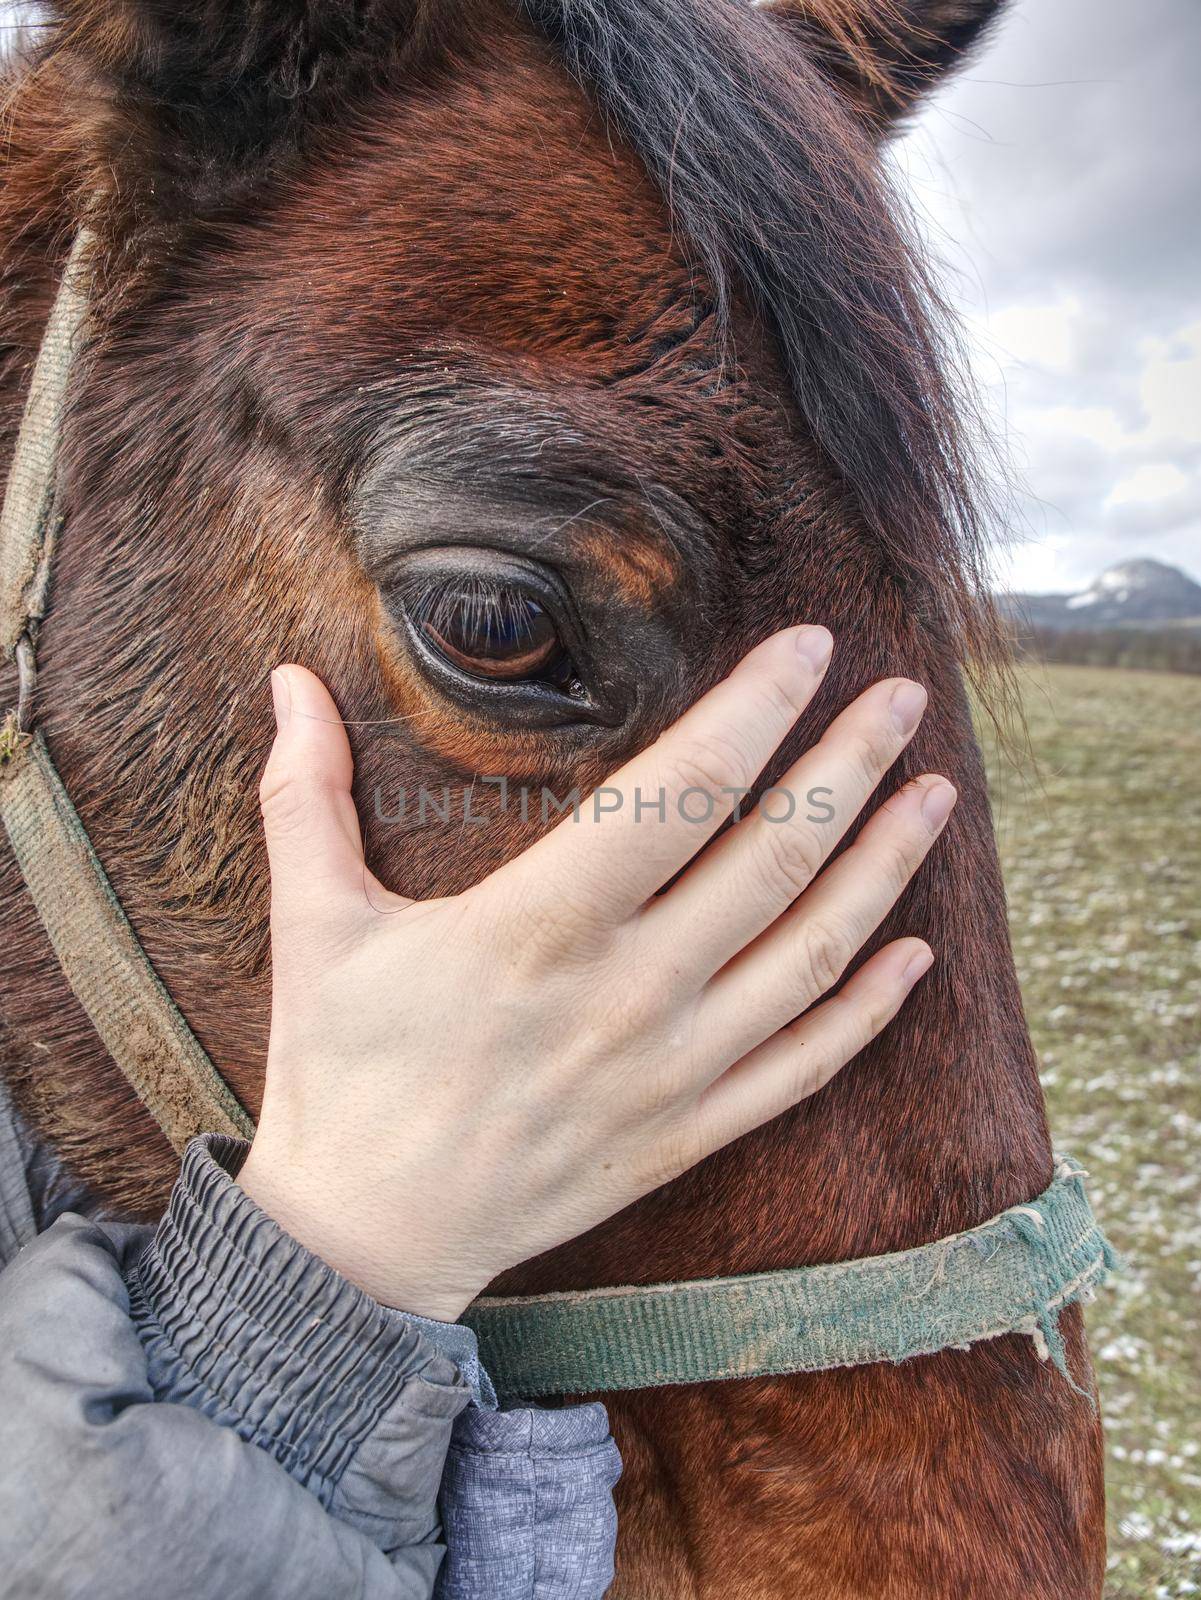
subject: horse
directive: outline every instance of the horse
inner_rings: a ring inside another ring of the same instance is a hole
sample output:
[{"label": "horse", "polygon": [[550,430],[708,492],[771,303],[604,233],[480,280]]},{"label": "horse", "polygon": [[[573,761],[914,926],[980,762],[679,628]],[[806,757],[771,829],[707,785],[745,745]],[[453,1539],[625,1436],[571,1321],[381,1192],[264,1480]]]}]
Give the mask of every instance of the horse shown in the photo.
[{"label": "horse", "polygon": [[[415,896],[454,894],[513,856],[550,823],[506,803],[500,781],[587,789],[671,722],[762,636],[800,619],[828,626],[837,643],[826,685],[763,779],[769,783],[857,691],[897,673],[928,685],[929,713],[890,778],[945,772],[962,796],[944,837],[878,938],[925,936],[937,965],[883,1036],[822,1092],[575,1241],[503,1275],[505,1295],[664,1282],[848,1260],[936,1240],[1042,1193],[1053,1167],[1045,1113],[1008,941],[1005,905],[965,683],[1004,655],[982,588],[990,508],[945,314],[888,175],[888,137],[997,19],[994,0],[274,0],[274,4],[56,0],[7,71],[0,208],[0,427],[10,456],[32,365],[72,238],[89,229],[89,337],[73,369],[58,466],[61,527],[39,657],[37,721],[117,895],[163,983],[251,1116],[258,1108],[269,1014],[268,883],[255,796],[270,737],[268,669],[301,660],[330,683],[352,735],[369,859],[381,878]],[[902,1362],[606,1395],[624,1462],[614,1600],[963,1600],[1082,1600],[1099,1595],[1104,1562],[1101,1436],[1078,1307],[1064,1313],[1071,1383],[1020,1332]],[[20,1112],[102,1204],[133,1219],[161,1212],[178,1158],[110,1059],[66,983],[6,851],[3,1069]],[[396,796],[468,786],[473,814],[403,816]]]}]

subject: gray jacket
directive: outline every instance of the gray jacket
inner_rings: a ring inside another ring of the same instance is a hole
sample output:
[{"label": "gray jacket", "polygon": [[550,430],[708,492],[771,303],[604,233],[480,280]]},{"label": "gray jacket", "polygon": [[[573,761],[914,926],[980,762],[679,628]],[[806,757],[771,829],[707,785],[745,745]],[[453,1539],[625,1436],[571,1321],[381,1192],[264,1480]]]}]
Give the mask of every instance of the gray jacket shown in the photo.
[{"label": "gray jacket", "polygon": [[0,1596],[98,1600],[368,1597],[372,1600],[595,1600],[611,1582],[615,1524],[612,1489],[621,1468],[602,1405],[497,1411],[468,1329],[404,1316],[380,1306],[299,1246],[252,1203],[231,1178],[245,1146],[215,1136],[193,1142],[158,1231],[93,1215],[50,1154],[25,1136],[0,1085],[0,1288]]}]

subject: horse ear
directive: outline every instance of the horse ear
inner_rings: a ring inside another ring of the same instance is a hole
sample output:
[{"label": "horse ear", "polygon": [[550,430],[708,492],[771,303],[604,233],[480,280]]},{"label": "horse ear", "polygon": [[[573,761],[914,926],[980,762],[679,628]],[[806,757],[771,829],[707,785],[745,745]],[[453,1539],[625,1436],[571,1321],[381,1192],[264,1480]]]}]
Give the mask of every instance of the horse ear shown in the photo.
[{"label": "horse ear", "polygon": [[159,199],[176,198],[199,182],[211,189],[267,160],[334,111],[344,114],[357,92],[430,40],[424,0],[137,0],[57,0],[50,7],[54,53],[70,62],[92,105],[100,108],[99,138],[108,124],[113,154],[127,152],[121,165],[133,174],[135,161],[155,177]]},{"label": "horse ear", "polygon": [[964,60],[1004,7],[1004,0],[752,0],[756,7],[800,35],[817,64],[847,92],[862,112],[883,131],[911,112],[918,100]]}]

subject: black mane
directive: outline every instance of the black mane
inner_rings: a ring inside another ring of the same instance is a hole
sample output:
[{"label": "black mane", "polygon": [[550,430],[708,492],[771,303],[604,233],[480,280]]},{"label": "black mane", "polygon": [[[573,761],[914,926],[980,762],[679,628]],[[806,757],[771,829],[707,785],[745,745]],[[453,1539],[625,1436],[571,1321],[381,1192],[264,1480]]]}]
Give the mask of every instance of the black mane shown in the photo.
[{"label": "black mane", "polygon": [[524,8],[644,163],[668,201],[677,236],[690,243],[714,287],[719,312],[728,317],[731,296],[740,291],[774,332],[798,406],[811,433],[853,494],[869,529],[906,588],[910,603],[928,606],[961,648],[990,657],[994,654],[984,595],[987,501],[966,448],[943,307],[902,226],[881,165],[873,128],[808,55],[796,33],[770,13],[722,0],[523,0]]}]

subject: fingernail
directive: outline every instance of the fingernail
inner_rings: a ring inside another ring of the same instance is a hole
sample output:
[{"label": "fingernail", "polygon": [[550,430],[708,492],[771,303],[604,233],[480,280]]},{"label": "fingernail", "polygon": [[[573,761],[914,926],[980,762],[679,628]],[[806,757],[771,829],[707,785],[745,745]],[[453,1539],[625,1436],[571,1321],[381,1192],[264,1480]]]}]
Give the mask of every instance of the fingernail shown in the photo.
[{"label": "fingernail", "polygon": [[907,986],[911,986],[931,968],[934,959],[933,952],[927,947],[923,947],[920,951],[914,954],[907,963],[902,974],[902,981]]},{"label": "fingernail", "polygon": [[953,785],[943,779],[931,784],[925,791],[921,804],[922,817],[932,833],[938,832],[946,822],[957,800],[957,792]]},{"label": "fingernail", "polygon": [[921,685],[910,681],[902,681],[893,692],[890,702],[890,711],[897,731],[903,735],[911,734],[920,720],[927,703],[927,693]]},{"label": "fingernail", "polygon": [[290,693],[286,677],[276,668],[271,672],[270,679],[273,707],[277,730],[281,732],[287,724],[291,710]]},{"label": "fingernail", "polygon": [[833,640],[829,630],[819,626],[808,626],[801,629],[796,637],[796,648],[798,653],[815,674],[823,672],[832,654]]}]

